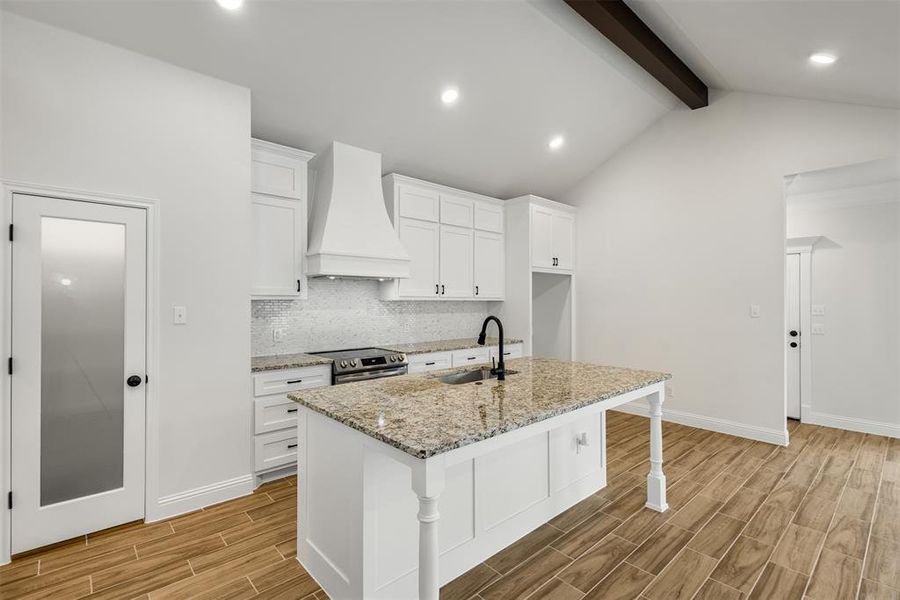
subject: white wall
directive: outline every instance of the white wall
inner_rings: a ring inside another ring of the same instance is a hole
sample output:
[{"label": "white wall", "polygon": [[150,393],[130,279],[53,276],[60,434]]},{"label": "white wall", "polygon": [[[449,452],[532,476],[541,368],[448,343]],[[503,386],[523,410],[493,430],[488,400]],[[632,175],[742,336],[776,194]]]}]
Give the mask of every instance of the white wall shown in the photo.
[{"label": "white wall", "polygon": [[882,433],[900,434],[900,197],[894,184],[892,201],[871,201],[865,187],[837,190],[827,199],[808,198],[801,203],[788,196],[787,237],[823,236],[811,255],[811,304],[825,306],[825,316],[812,316],[812,323],[824,325],[824,335],[815,335],[810,331],[803,332],[803,350],[809,350],[812,361],[812,403],[804,408],[803,420]]},{"label": "white wall", "polygon": [[[249,490],[251,473],[249,359],[250,205],[248,201],[249,179],[250,94],[248,90],[7,13],[2,23],[2,177],[6,180],[155,199],[158,204],[158,366],[148,374],[158,407],[159,426],[148,441],[148,465],[159,464],[148,470],[148,516],[189,508],[196,498],[159,507],[157,500],[222,481],[248,478],[239,488]],[[189,324],[175,327],[171,321],[171,306],[182,303],[188,310]]]},{"label": "white wall", "polygon": [[[577,353],[580,359],[670,371],[674,376],[666,406],[670,418],[775,442],[785,436],[783,326],[785,215],[782,178],[787,174],[896,155],[900,136],[900,111],[741,93],[712,92],[710,107],[696,111],[680,110],[670,112],[574,188],[564,200],[579,207],[578,226]],[[749,318],[749,304],[761,305],[761,318]]]}]

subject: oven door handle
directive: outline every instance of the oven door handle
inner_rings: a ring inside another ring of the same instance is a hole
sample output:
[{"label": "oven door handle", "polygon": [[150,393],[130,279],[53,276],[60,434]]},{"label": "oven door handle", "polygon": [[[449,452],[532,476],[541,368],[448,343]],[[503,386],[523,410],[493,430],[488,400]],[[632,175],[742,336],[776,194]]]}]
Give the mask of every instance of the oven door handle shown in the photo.
[{"label": "oven door handle", "polygon": [[402,375],[407,373],[407,366],[397,368],[372,372],[342,375],[335,377],[335,384],[346,383],[380,378],[398,375]]}]

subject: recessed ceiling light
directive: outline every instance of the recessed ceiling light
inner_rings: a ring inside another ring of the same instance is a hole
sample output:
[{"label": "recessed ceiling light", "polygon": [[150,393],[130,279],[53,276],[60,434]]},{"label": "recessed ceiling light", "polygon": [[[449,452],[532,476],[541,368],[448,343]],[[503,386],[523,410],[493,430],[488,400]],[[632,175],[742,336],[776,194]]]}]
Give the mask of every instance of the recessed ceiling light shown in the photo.
[{"label": "recessed ceiling light", "polygon": [[228,10],[235,10],[241,7],[243,3],[243,0],[216,0],[217,4],[221,7]]},{"label": "recessed ceiling light", "polygon": [[834,63],[838,59],[833,55],[825,53],[815,53],[809,56],[809,60],[815,64],[824,65],[829,65]]},{"label": "recessed ceiling light", "polygon": [[449,105],[454,104],[458,100],[459,96],[459,91],[455,88],[448,88],[443,91],[441,95],[441,99],[443,103]]},{"label": "recessed ceiling light", "polygon": [[563,146],[565,141],[562,135],[557,135],[552,138],[548,143],[549,148],[552,150],[557,150]]}]

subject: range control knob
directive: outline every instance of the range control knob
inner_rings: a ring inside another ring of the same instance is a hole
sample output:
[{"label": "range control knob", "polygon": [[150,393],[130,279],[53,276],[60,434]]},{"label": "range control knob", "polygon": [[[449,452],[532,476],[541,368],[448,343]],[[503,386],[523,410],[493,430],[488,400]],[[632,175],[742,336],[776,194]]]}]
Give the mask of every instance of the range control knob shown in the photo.
[{"label": "range control knob", "polygon": [[351,359],[350,364],[352,367],[356,367],[357,365],[358,364],[356,359]]},{"label": "range control knob", "polygon": [[398,361],[400,361],[401,362],[406,360],[406,358],[404,354],[400,354],[398,357]]},{"label": "range control knob", "polygon": [[340,364],[341,368],[346,368],[347,366],[347,361],[345,360],[341,360]]},{"label": "range control knob", "polygon": [[389,358],[390,362],[396,362],[397,357],[395,356],[397,355],[390,355]]}]

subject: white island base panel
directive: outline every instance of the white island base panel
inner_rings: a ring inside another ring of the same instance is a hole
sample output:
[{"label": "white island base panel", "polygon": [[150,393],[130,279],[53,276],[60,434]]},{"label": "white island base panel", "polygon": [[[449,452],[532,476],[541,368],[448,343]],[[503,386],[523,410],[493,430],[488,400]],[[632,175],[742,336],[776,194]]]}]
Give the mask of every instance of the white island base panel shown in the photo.
[{"label": "white island base panel", "polygon": [[299,427],[298,560],[332,599],[437,599],[440,587],[577,503],[606,486],[605,410],[647,396],[651,402],[651,473],[648,477],[648,507],[665,511],[665,478],[662,472],[660,407],[665,392],[662,382],[425,459],[419,459],[305,407],[300,406]]}]

